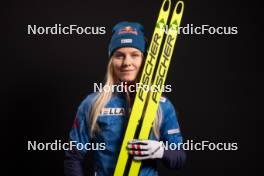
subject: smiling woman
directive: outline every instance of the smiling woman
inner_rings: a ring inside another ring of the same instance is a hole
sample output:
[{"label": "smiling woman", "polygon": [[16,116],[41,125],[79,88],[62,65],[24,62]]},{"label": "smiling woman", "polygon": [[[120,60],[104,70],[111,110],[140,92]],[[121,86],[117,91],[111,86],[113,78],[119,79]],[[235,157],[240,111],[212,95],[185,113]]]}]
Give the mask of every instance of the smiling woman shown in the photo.
[{"label": "smiling woman", "polygon": [[136,79],[141,67],[143,59],[143,55],[140,50],[130,47],[122,47],[124,48],[120,48],[115,51],[112,57],[112,62],[115,76],[122,82],[124,82],[133,83]]},{"label": "smiling woman", "polygon": [[[105,150],[98,150],[92,151],[94,154],[93,170],[95,175],[102,176],[113,175],[126,129],[135,96],[135,91],[126,91],[122,92],[114,91],[102,91],[88,95],[82,102],[78,109],[72,130],[70,132],[70,141],[76,141],[83,144],[91,142],[98,143],[106,143]],[[161,159],[169,168],[179,169],[183,166],[186,157],[184,151],[180,149],[174,151],[170,150],[166,150],[162,143],[172,143],[179,144],[183,141],[175,110],[172,104],[167,98],[163,97],[159,102],[159,106],[153,126],[148,140],[140,141],[131,139],[127,146],[129,154],[136,160],[142,160],[142,166],[140,171],[140,175],[148,176],[157,175],[157,171],[156,162]],[[109,61],[106,76],[106,81],[104,86],[112,87],[116,85],[128,86],[137,84],[145,61],[144,57],[146,50],[145,48],[146,44],[143,31],[143,26],[138,23],[128,22],[122,22],[113,27],[114,33],[109,45]],[[79,150],[76,148],[66,152],[65,165],[65,172],[66,176],[84,176],[84,161],[88,154],[88,150]]]}]

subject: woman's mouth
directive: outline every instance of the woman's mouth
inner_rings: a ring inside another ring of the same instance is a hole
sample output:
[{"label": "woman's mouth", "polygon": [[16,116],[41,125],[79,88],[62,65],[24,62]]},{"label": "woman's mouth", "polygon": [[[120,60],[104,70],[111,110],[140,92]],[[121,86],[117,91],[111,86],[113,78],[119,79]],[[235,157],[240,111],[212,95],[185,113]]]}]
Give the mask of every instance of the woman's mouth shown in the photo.
[{"label": "woman's mouth", "polygon": [[121,72],[130,73],[128,72],[133,72],[135,70],[121,70]]}]

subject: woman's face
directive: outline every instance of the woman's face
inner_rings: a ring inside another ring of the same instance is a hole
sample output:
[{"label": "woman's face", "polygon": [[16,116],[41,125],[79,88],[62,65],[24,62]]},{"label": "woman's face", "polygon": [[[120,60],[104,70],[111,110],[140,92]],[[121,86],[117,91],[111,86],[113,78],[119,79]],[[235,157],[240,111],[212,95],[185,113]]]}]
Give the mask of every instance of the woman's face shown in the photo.
[{"label": "woman's face", "polygon": [[140,70],[143,60],[143,55],[140,50],[130,47],[123,47],[125,48],[120,48],[118,49],[113,53],[112,60],[113,67],[114,73],[118,78],[120,81],[127,82],[131,82],[135,81]]}]

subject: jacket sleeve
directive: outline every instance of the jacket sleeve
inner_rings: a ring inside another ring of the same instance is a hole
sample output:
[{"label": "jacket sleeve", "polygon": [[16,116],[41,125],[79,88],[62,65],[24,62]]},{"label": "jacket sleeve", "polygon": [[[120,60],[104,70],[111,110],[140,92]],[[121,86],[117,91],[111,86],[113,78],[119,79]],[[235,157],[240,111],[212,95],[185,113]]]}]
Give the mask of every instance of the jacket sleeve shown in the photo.
[{"label": "jacket sleeve", "polygon": [[65,151],[64,170],[65,175],[68,176],[84,176],[84,165],[87,153],[87,149],[86,151],[85,148],[80,149],[79,147],[74,147],[79,143],[81,144],[77,146],[86,146],[84,145],[90,142],[89,133],[87,125],[87,118],[86,118],[88,111],[88,107],[87,103],[83,102],[82,102],[77,111],[72,128],[70,132],[69,139],[71,143],[76,144],[69,150]]},{"label": "jacket sleeve", "polygon": [[84,176],[84,163],[85,159],[82,153],[76,149],[74,148],[73,150],[65,151],[64,169],[65,176]]},{"label": "jacket sleeve", "polygon": [[[183,141],[176,113],[174,108],[170,101],[167,99],[162,109],[163,111],[163,118],[160,129],[161,139],[164,143],[166,147],[164,153],[162,160],[165,166],[172,169],[179,169],[183,167],[185,163],[186,159],[186,154],[184,150],[180,149],[177,147],[171,147],[170,149],[170,146],[177,145],[183,142]],[[172,144],[174,145],[169,145]]]},{"label": "jacket sleeve", "polygon": [[185,151],[181,149],[182,150],[165,150],[164,153],[162,160],[164,164],[167,168],[174,169],[179,169],[183,167],[186,161],[186,155]]}]

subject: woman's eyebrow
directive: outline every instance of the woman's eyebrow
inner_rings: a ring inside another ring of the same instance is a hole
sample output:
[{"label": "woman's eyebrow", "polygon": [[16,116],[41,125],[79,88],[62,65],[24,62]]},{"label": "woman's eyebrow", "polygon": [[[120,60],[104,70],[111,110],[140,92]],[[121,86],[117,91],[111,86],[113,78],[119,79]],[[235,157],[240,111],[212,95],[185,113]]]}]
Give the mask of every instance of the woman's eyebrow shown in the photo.
[{"label": "woman's eyebrow", "polygon": [[119,51],[117,51],[113,54],[116,55],[122,55],[120,54],[124,55],[124,53]]},{"label": "woman's eyebrow", "polygon": [[141,53],[137,51],[133,51],[133,52],[130,53],[132,54],[139,54]]}]

